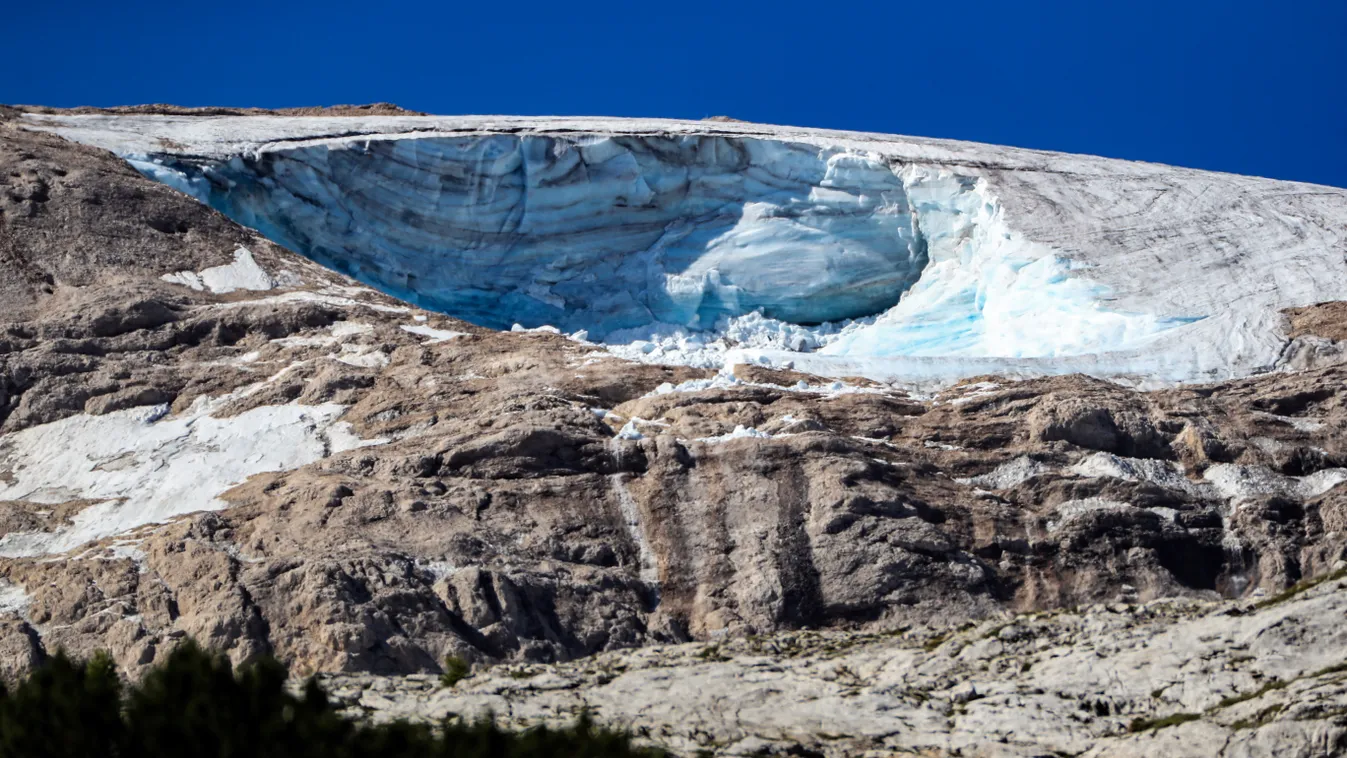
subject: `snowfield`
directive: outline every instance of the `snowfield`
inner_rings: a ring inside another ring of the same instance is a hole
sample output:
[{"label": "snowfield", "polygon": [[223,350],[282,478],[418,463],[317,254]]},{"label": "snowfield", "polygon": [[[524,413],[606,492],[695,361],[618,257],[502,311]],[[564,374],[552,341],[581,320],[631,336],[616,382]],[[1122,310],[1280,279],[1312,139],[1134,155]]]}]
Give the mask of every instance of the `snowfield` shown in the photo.
[{"label": "snowfield", "polygon": [[225,508],[221,494],[258,473],[291,470],[342,451],[388,442],[383,439],[361,440],[340,417],[347,407],[333,403],[308,406],[295,403],[260,406],[232,416],[215,416],[230,402],[255,392],[279,376],[219,397],[201,398],[181,413],[171,414],[168,405],[143,406],[99,415],[80,414],[0,437],[0,463],[11,475],[0,482],[0,499],[43,504],[60,504],[82,499],[94,502],[74,515],[71,524],[52,531],[11,531],[0,538],[0,558],[60,553],[90,542],[192,512]]},{"label": "snowfield", "polygon": [[1098,158],[947,141],[733,123],[579,118],[433,117],[311,118],[27,115],[26,124],[119,153],[146,175],[174,186],[309,257],[418,305],[494,328],[553,326],[605,345],[628,359],[712,366],[748,361],[835,376],[859,375],[886,381],[937,385],[984,372],[1018,376],[1078,371],[1145,385],[1221,379],[1274,369],[1287,342],[1281,309],[1347,298],[1347,190]]}]

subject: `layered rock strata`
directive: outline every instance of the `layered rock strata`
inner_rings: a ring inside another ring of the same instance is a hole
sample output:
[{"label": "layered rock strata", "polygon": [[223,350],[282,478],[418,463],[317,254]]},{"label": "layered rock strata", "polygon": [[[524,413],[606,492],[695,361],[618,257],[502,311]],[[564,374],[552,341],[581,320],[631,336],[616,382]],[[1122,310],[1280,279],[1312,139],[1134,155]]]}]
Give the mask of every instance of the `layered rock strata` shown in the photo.
[{"label": "layered rock strata", "polygon": [[[8,121],[0,129],[0,611],[0,670],[13,676],[61,647],[81,655],[105,647],[131,676],[189,635],[242,661],[277,654],[298,673],[436,674],[446,654],[465,657],[487,674],[464,689],[380,707],[393,712],[514,706],[528,720],[589,703],[685,750],[799,744],[824,753],[865,749],[964,750],[980,739],[1075,752],[1104,737],[1149,750],[1172,737],[1182,746],[1291,744],[1308,756],[1341,740],[1336,666],[1340,581],[1251,613],[1219,615],[1336,571],[1347,547],[1347,384],[1340,301],[1277,312],[1282,368],[1227,381],[1144,390],[1086,376],[968,377],[937,391],[744,363],[722,370],[626,361],[600,345],[550,330],[498,332],[399,302],[276,245],[183,194],[144,178],[112,154]],[[790,728],[759,715],[716,715],[702,738],[679,726],[712,702],[672,696],[662,716],[610,707],[633,687],[656,694],[665,664],[717,696],[744,699],[766,687]],[[565,683],[555,700],[499,688],[499,675],[516,668]],[[846,729],[815,728],[810,719],[843,717],[851,686],[867,705]],[[1184,713],[1202,716],[1182,725],[1121,737],[1127,724]],[[1103,684],[1081,660],[1123,660]],[[592,667],[627,666],[635,678],[604,680]],[[1028,713],[1051,721],[1040,736],[1022,734]],[[414,679],[377,685],[399,693],[422,687]],[[973,624],[929,652],[922,647],[963,624]],[[1099,604],[1091,613],[1019,616]],[[987,695],[953,695],[960,681]]]}]

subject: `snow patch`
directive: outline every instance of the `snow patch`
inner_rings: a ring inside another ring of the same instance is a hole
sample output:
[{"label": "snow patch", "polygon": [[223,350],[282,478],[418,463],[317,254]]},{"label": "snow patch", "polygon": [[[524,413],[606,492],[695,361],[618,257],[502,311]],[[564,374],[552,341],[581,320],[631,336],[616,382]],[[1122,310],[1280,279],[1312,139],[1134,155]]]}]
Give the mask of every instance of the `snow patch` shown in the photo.
[{"label": "snow patch", "polygon": [[71,526],[52,532],[15,532],[0,538],[0,556],[15,557],[64,552],[85,543],[196,511],[222,509],[226,504],[219,496],[257,473],[291,470],[341,451],[385,441],[359,439],[346,423],[337,420],[346,408],[339,404],[263,406],[221,419],[210,414],[230,400],[258,391],[262,385],[254,385],[227,396],[199,400],[184,413],[169,417],[167,406],[141,407],[95,416],[82,414],[6,435],[0,463],[12,471],[12,481],[0,484],[0,499],[58,504],[79,498],[102,501],[77,513]]},{"label": "snow patch", "polygon": [[375,328],[373,325],[365,323],[345,321],[338,321],[331,324],[329,328],[332,336],[337,339],[344,339],[348,337],[372,333]]},{"label": "snow patch", "polygon": [[[329,292],[293,291],[262,298],[214,304],[209,307],[221,309],[227,309],[249,307],[263,307],[296,302],[315,302],[340,307],[363,307],[382,312],[396,314],[405,314],[410,312],[411,308],[403,306],[390,306],[357,300],[350,297]],[[370,292],[362,289],[361,292]]]},{"label": "snow patch", "polygon": [[330,426],[326,432],[327,454],[330,455],[355,449],[386,444],[392,440],[388,438],[379,438],[363,439],[354,433],[352,425],[348,422],[338,421]]},{"label": "snow patch", "polygon": [[338,321],[330,324],[327,334],[321,334],[305,336],[289,336],[270,340],[270,344],[285,347],[319,347],[332,345],[342,341],[349,337],[372,333],[374,329],[373,325],[355,322],[343,321]]},{"label": "snow patch", "polygon": [[1090,513],[1099,512],[1128,512],[1137,510],[1128,503],[1095,497],[1067,501],[1059,505],[1055,511],[1056,518],[1047,520],[1046,525],[1049,532],[1055,532],[1068,521]]},{"label": "snow patch", "polygon": [[637,425],[644,420],[634,417],[625,423],[615,436],[617,439],[632,440],[639,440],[644,439],[644,436],[639,430]]},{"label": "snow patch", "polygon": [[827,399],[847,394],[859,393],[872,394],[895,394],[891,388],[861,387],[838,381],[834,381],[819,385],[810,385],[802,380],[791,386],[745,381],[732,374],[733,365],[729,365],[725,369],[710,377],[689,380],[676,384],[664,382],[642,397],[651,397],[674,393],[696,392],[751,387],[758,387],[793,393],[820,395]]},{"label": "snow patch", "polygon": [[789,436],[787,435],[774,435],[757,429],[752,427],[746,427],[742,425],[736,425],[735,429],[728,433],[721,435],[696,439],[696,441],[706,443],[721,443],[736,439],[752,438],[763,439],[773,438],[775,436]]},{"label": "snow patch", "polygon": [[416,324],[414,325],[401,325],[400,328],[404,331],[422,336],[429,337],[421,344],[428,345],[439,344],[460,337],[467,335],[463,332],[433,328],[422,324]]},{"label": "snow patch", "polygon": [[416,567],[430,575],[433,581],[438,581],[452,576],[459,571],[459,567],[451,562],[443,560],[437,561],[433,561],[421,559],[417,559]]},{"label": "snow patch", "polygon": [[598,419],[606,421],[611,420],[614,422],[621,422],[625,420],[622,416],[611,411],[600,407],[591,407],[590,410]]},{"label": "snow patch", "polygon": [[386,367],[390,362],[389,356],[376,348],[372,347],[353,345],[342,345],[341,353],[329,356],[339,362],[349,365],[362,368],[379,368]]},{"label": "snow patch", "polygon": [[[966,404],[974,400],[994,395],[1001,385],[993,382],[983,381],[955,388],[958,391],[964,393],[947,401],[952,405],[957,406]],[[939,400],[933,404],[939,404]]]},{"label": "snow patch", "polygon": [[0,579],[0,614],[22,614],[31,604],[32,598],[21,586],[14,584],[7,580]]},{"label": "snow patch", "polygon": [[1128,458],[1108,453],[1098,452],[1085,457],[1071,467],[1070,471],[1080,476],[1091,478],[1109,477],[1130,481],[1145,481],[1168,489],[1181,491],[1196,495],[1204,493],[1200,484],[1186,479],[1181,465],[1173,462],[1151,459]]},{"label": "snow patch", "polygon": [[1326,492],[1347,480],[1347,468],[1325,469],[1303,477],[1295,477],[1279,474],[1264,466],[1251,466],[1221,463],[1211,466],[1204,473],[1204,479],[1212,485],[1221,496],[1233,502],[1257,497],[1280,496],[1298,499],[1310,499]]},{"label": "snow patch", "polygon": [[537,327],[531,328],[526,327],[518,323],[511,325],[510,331],[516,333],[536,333],[561,334],[561,330],[557,327],[545,324]]},{"label": "snow patch", "polygon": [[1255,410],[1254,415],[1273,420],[1289,425],[1298,431],[1313,433],[1323,429],[1326,423],[1322,421],[1311,418],[1284,416]]},{"label": "snow patch", "polygon": [[978,476],[956,479],[958,483],[990,490],[1002,490],[1014,487],[1036,476],[1051,472],[1053,468],[1026,456],[1021,456],[996,467],[993,471]]},{"label": "snow patch", "polygon": [[204,269],[199,272],[183,271],[162,275],[161,280],[182,285],[198,291],[207,290],[215,294],[224,294],[239,290],[262,291],[273,289],[277,283],[256,262],[248,249],[241,247],[234,252],[234,263]]}]

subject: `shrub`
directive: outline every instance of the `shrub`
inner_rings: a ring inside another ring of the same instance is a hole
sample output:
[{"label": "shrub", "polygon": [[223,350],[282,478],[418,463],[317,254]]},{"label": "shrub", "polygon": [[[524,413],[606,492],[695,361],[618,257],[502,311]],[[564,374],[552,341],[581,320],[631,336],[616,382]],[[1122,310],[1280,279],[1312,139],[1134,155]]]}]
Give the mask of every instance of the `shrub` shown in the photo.
[{"label": "shrub", "polygon": [[103,653],[86,662],[74,662],[60,652],[10,692],[0,688],[0,758],[487,758],[548,758],[552,756],[593,756],[597,758],[657,758],[663,751],[633,747],[626,735],[594,726],[586,714],[568,729],[537,728],[520,733],[504,732],[488,719],[470,723],[448,720],[437,727],[403,722],[377,725],[343,719],[316,681],[310,680],[297,697],[286,690],[287,671],[277,661],[265,660],[233,670],[225,657],[188,642],[175,649],[162,664],[151,669],[137,686],[123,688],[110,657]]},{"label": "shrub", "polygon": [[1158,730],[1200,719],[1202,715],[1193,713],[1177,713],[1166,717],[1150,719],[1138,718],[1131,721],[1128,727],[1128,731],[1133,733]]},{"label": "shrub", "polygon": [[441,677],[441,684],[446,687],[452,687],[460,681],[466,678],[470,675],[470,666],[466,660],[461,657],[454,655],[449,655],[445,657],[444,667],[444,671]]},{"label": "shrub", "polygon": [[1342,569],[1320,576],[1302,580],[1291,587],[1277,594],[1254,603],[1254,609],[1262,609],[1280,604],[1324,583],[1347,577],[1347,569]]}]

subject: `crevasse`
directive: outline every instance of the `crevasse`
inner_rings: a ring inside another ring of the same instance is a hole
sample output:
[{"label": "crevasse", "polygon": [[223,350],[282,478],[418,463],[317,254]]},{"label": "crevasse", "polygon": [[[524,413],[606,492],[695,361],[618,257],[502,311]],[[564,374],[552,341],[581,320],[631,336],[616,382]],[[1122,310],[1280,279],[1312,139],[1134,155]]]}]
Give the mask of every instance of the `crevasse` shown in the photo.
[{"label": "crevasse", "polygon": [[645,351],[691,354],[714,340],[851,357],[958,356],[1043,357],[1097,352],[1129,346],[1180,322],[1148,315],[1112,312],[1104,306],[1107,294],[1062,256],[1011,233],[985,181],[927,168],[897,165],[878,155],[768,139],[704,135],[575,137],[501,134],[454,137],[405,135],[271,146],[251,156],[219,161],[133,155],[131,163],[147,175],[182,189],[294,250],[418,305],[491,327],[550,325],[616,343],[642,343]]}]

